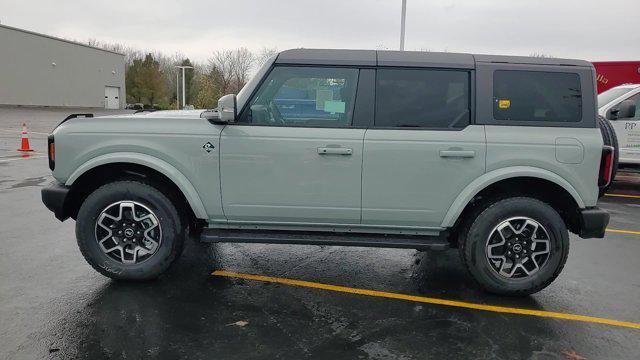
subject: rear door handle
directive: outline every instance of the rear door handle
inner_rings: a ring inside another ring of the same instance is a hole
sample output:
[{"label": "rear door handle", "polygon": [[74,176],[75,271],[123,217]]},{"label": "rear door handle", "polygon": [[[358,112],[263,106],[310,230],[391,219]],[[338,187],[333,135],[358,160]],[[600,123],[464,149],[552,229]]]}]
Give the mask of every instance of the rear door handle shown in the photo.
[{"label": "rear door handle", "polygon": [[445,158],[471,158],[475,157],[475,151],[471,150],[440,150],[439,152],[439,156]]},{"label": "rear door handle", "polygon": [[353,149],[351,148],[335,147],[320,147],[318,148],[317,149],[317,153],[321,155],[352,155],[353,153]]}]

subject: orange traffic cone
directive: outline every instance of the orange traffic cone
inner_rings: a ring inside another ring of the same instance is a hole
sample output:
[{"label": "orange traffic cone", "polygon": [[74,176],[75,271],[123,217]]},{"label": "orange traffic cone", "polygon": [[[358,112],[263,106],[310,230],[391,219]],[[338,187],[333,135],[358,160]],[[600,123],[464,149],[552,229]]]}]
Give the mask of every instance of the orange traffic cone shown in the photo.
[{"label": "orange traffic cone", "polygon": [[34,150],[30,148],[28,130],[27,132],[27,127],[25,123],[24,122],[22,126],[23,126],[21,134],[21,148],[17,150],[23,152],[30,152],[34,151]]}]

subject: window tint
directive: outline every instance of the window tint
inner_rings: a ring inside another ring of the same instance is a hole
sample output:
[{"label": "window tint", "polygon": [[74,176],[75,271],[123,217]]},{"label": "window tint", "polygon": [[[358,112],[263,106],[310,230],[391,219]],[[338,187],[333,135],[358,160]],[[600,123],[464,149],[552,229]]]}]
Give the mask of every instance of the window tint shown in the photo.
[{"label": "window tint", "polygon": [[382,69],[377,71],[376,102],[375,127],[416,127],[439,128],[462,128],[468,125],[470,120],[469,93],[469,73],[465,71],[431,70],[420,69]]},{"label": "window tint", "polygon": [[351,124],[353,104],[356,90],[358,75],[358,69],[337,68],[290,67],[276,67],[271,72],[249,104],[249,107],[243,116],[241,122],[263,125],[284,126],[294,126],[345,127]]},{"label": "window tint", "polygon": [[582,101],[581,96],[580,82],[578,74],[569,73],[527,71],[513,71],[499,70],[494,73],[493,113],[495,120],[533,121],[566,122],[577,122],[581,120]]}]

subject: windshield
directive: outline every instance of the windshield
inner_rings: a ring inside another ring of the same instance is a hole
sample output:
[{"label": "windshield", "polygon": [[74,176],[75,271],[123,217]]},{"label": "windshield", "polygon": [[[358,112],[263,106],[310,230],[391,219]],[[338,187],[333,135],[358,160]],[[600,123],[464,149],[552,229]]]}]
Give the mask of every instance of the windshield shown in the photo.
[{"label": "windshield", "polygon": [[616,87],[617,88],[612,88],[602,93],[597,96],[598,104],[598,108],[599,108],[609,103],[619,97],[634,89],[629,87],[624,87],[620,88]]}]

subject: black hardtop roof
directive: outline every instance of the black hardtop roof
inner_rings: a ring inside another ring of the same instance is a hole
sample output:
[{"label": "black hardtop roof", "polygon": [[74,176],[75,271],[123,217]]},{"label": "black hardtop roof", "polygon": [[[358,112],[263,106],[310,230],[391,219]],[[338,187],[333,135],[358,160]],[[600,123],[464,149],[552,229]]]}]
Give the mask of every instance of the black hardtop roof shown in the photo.
[{"label": "black hardtop roof", "polygon": [[591,67],[592,63],[582,60],[516,56],[493,55],[416,51],[363,50],[331,49],[293,49],[280,52],[275,63],[282,64],[352,66],[378,66],[463,68],[474,69],[477,63],[501,63],[520,64],[541,65],[582,66]]}]

